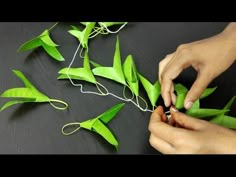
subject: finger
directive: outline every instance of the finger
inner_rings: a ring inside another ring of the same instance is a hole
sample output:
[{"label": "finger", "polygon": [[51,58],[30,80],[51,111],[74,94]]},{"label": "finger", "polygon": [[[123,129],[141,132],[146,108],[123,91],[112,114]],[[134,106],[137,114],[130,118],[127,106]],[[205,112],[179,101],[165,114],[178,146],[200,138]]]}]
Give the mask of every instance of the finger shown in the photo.
[{"label": "finger", "polygon": [[173,86],[174,88],[173,81],[183,70],[185,68],[191,65],[188,63],[191,61],[187,60],[187,58],[189,56],[185,56],[178,54],[178,55],[176,54],[174,58],[170,61],[163,71],[161,75],[161,93],[166,107],[169,107],[171,103],[171,90]]},{"label": "finger", "polygon": [[175,123],[180,125],[177,125],[187,129],[195,130],[199,130],[204,126],[202,122],[204,120],[200,120],[196,118],[194,118],[178,111],[176,108],[172,107],[171,107],[170,111],[173,119],[177,122]]},{"label": "finger", "polygon": [[170,119],[168,122],[169,125],[174,126],[176,122],[175,119],[171,118]]},{"label": "finger", "polygon": [[171,126],[161,120],[161,115],[163,114],[160,115],[157,109],[152,113],[150,120],[149,127],[149,131],[156,136],[160,137],[160,138],[169,143],[172,144],[171,142],[174,140],[174,135],[176,132],[177,128]]},{"label": "finger", "polygon": [[193,84],[191,88],[188,92],[185,99],[184,103],[184,107],[187,109],[191,108],[192,104],[200,97],[203,92],[207,87],[209,84],[213,79],[214,78],[210,76],[212,75],[204,69],[204,70],[199,72],[197,78]]},{"label": "finger", "polygon": [[160,83],[161,81],[161,77],[160,77],[163,71],[163,70],[173,57],[175,53],[171,53],[173,54],[166,55],[166,57],[159,63],[159,67],[158,76]]},{"label": "finger", "polygon": [[168,154],[175,152],[172,150],[174,150],[173,146],[168,143],[165,141],[157,137],[152,134],[151,133],[149,140],[150,143],[152,147],[153,147],[160,152],[165,154],[169,153]]},{"label": "finger", "polygon": [[161,121],[166,122],[167,121],[167,117],[165,113],[164,114],[164,110],[162,106],[158,106],[154,111],[151,116],[150,121],[149,125],[150,123],[151,125],[154,120],[154,122],[157,121]]}]

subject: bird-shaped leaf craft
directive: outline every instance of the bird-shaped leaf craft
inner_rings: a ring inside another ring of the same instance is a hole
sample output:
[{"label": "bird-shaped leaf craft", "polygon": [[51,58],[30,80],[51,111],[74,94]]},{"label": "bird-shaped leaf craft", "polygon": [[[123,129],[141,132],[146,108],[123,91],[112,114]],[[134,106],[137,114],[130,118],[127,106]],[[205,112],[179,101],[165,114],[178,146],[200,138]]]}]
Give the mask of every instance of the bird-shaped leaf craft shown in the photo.
[{"label": "bird-shaped leaf craft", "polygon": [[[81,128],[83,128],[97,133],[103,137],[107,142],[114,146],[115,146],[116,150],[118,150],[118,142],[114,135],[113,134],[106,125],[107,124],[115,117],[120,110],[125,104],[126,103],[121,103],[114,106],[108,110],[96,117],[85,121],[83,122],[75,122],[67,124],[62,127],[62,133],[65,135],[70,135],[74,133],[80,129]],[[73,130],[69,132],[65,132],[65,129],[71,129]]]},{"label": "bird-shaped leaf craft", "polygon": [[52,41],[51,37],[50,39],[50,34],[48,30],[46,30],[38,36],[28,41],[21,45],[19,49],[17,50],[21,52],[33,49],[40,47],[44,47],[43,48],[47,53],[48,54],[54,59],[58,61],[64,61],[64,59],[60,52],[59,52],[57,48],[60,45],[58,45]]},{"label": "bird-shaped leaf craft", "polygon": [[[18,100],[13,100],[8,102],[3,105],[0,111],[1,111],[7,108],[16,104],[32,102],[37,103],[48,102],[54,107],[57,109],[61,109],[62,110],[67,108],[68,106],[68,104],[63,101],[49,98],[49,97],[37,90],[31,83],[23,74],[22,72],[17,70],[13,70],[14,74],[21,79],[25,86],[26,87],[18,88],[12,88],[7,90],[3,93],[2,93],[1,97],[8,98],[14,98]],[[51,103],[56,102],[64,105],[64,107],[58,107]]]}]

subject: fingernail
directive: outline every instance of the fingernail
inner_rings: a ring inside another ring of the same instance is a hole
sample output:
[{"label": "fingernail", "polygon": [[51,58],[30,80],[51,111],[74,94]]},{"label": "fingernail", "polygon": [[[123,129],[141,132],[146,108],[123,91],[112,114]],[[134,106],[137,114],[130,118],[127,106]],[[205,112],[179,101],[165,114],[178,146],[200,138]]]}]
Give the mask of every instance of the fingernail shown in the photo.
[{"label": "fingernail", "polygon": [[171,106],[171,110],[175,112],[179,112],[178,111],[174,106]]},{"label": "fingernail", "polygon": [[193,104],[193,102],[189,101],[185,104],[185,108],[187,109],[191,108],[191,107]]},{"label": "fingernail", "polygon": [[164,100],[165,107],[168,107],[167,102]]}]

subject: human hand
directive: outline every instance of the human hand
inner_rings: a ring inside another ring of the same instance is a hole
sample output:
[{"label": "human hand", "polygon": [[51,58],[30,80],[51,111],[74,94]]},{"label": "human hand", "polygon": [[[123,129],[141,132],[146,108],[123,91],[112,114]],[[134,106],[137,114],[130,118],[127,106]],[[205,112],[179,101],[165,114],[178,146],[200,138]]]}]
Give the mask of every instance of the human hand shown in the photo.
[{"label": "human hand", "polygon": [[176,97],[174,93],[174,89],[173,80],[186,68],[192,66],[198,73],[197,77],[191,88],[187,94],[184,103],[184,107],[188,110],[197,99],[198,99],[210,82],[227,69],[235,61],[236,57],[236,23],[231,23],[223,32],[219,34],[209,38],[194,42],[180,45],[175,52],[171,54],[166,56],[159,64],[159,80],[161,84],[161,90],[163,99],[166,107],[170,107],[171,103],[175,104]]},{"label": "human hand", "polygon": [[152,114],[150,120],[149,125],[150,137],[149,141],[152,147],[165,154],[218,154],[225,154],[236,153],[236,132],[232,130],[222,127],[204,120],[202,120],[188,116],[185,114],[177,111],[175,108],[171,107],[170,111],[171,115],[171,119],[174,119],[174,121],[170,121],[167,124],[167,118],[163,110],[163,106],[158,106]]}]

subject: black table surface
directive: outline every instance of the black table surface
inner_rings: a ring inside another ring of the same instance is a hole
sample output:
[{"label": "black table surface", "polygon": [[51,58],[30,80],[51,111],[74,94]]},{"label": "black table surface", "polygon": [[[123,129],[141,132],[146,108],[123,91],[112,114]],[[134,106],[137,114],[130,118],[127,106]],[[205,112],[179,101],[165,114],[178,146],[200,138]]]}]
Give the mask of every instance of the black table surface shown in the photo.
[{"label": "black table surface", "polygon": [[[49,103],[30,103],[12,106],[0,113],[0,153],[3,154],[161,154],[149,145],[149,136],[148,125],[150,116],[150,112],[143,112],[129,102],[125,106],[118,114],[108,125],[112,130],[116,136],[119,142],[119,150],[117,151],[101,137],[97,134],[86,130],[82,130],[70,136],[62,136],[61,129],[63,125],[70,122],[87,120],[94,117],[108,109],[121,101],[111,96],[100,96],[80,93],[80,89],[71,85],[68,80],[62,81],[57,80],[57,72],[62,68],[68,66],[78,45],[78,41],[67,32],[70,28],[70,24],[78,24],[73,22],[61,23],[51,31],[52,39],[60,45],[59,49],[65,58],[65,62],[58,62],[52,59],[41,49],[23,52],[17,52],[17,50],[22,43],[38,35],[44,30],[55,23],[46,22],[38,23],[28,22],[1,22],[0,27],[0,93],[4,92],[8,88],[24,86],[20,80],[13,74],[12,70],[17,69],[23,72],[30,81],[42,92],[53,98],[64,100],[69,104],[69,109],[63,111],[54,109]],[[220,32],[226,27],[227,23],[206,22],[202,23],[198,22],[190,23],[170,22],[166,23],[152,22],[142,22],[138,23],[130,23],[123,29],[119,33],[122,62],[128,54],[132,54],[136,63],[138,71],[152,82],[156,81],[158,72],[158,63],[168,54],[174,52],[180,44],[186,43],[206,38],[214,35]],[[222,108],[227,101],[234,95],[236,95],[236,65],[232,65],[230,68],[212,82],[209,86],[218,86],[217,90],[210,96],[201,101],[201,107],[214,108]],[[89,54],[91,59],[106,66],[112,66],[114,50],[116,39],[116,34],[110,34],[106,36],[100,35],[89,41]],[[196,76],[196,72],[192,69],[186,69],[176,80],[189,88],[193,82]],[[112,92],[118,94],[122,94],[122,87],[117,83],[100,78],[100,80]],[[95,90],[93,85],[83,82],[85,90]],[[234,104],[230,113],[231,116],[236,116],[236,104]],[[81,58],[77,57],[74,66],[82,66]],[[1,106],[8,100],[1,98],[0,103]],[[146,99],[147,97],[142,87],[140,89]],[[163,104],[160,98],[158,104]]]}]

